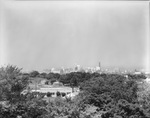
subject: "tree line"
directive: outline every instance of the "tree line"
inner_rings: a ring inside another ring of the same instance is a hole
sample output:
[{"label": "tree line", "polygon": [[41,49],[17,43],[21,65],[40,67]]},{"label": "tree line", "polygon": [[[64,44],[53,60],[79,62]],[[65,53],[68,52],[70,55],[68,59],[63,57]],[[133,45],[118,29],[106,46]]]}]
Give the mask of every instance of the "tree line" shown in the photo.
[{"label": "tree line", "polygon": [[[21,72],[21,69],[15,66],[8,66],[0,68],[0,102],[6,102],[5,105],[0,103],[0,118],[59,118],[149,118],[150,116],[150,99],[149,101],[150,94],[146,93],[147,99],[140,97],[142,99],[139,99],[139,93],[140,89],[137,80],[141,81],[146,78],[144,75],[134,75],[130,74],[127,78],[122,75],[116,74],[110,74],[102,73],[104,74],[94,73],[74,72],[62,75],[51,73],[47,74],[39,73],[36,76],[32,73],[27,74]],[[80,86],[80,92],[73,100],[67,99],[62,99],[59,94],[55,99],[51,99],[50,93],[46,95],[50,97],[48,102],[42,99],[42,94],[40,97],[39,93],[29,93],[25,95],[20,94],[22,91],[27,88],[31,77],[37,77],[42,75],[49,80],[56,79],[60,81],[64,84],[69,84],[72,86]]]}]

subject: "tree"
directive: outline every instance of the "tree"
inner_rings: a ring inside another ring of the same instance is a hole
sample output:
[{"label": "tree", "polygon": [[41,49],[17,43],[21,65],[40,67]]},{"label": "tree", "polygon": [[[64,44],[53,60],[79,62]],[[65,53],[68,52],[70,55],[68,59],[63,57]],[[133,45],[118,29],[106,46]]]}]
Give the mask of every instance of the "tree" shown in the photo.
[{"label": "tree", "polygon": [[70,82],[73,87],[77,87],[78,86],[78,82],[79,82],[77,77],[75,76],[73,76],[73,79],[72,77]]},{"label": "tree", "polygon": [[30,73],[30,77],[37,77],[39,74],[39,72],[37,71],[33,71]]},{"label": "tree", "polygon": [[53,78],[54,78],[53,73],[49,73],[48,75],[47,73],[45,77],[49,80]]},{"label": "tree", "polygon": [[53,78],[50,80],[51,84],[52,84],[57,81],[55,78]]},{"label": "tree", "polygon": [[46,107],[44,107],[48,104],[46,102],[40,99],[34,98],[35,99],[31,99],[25,102],[13,104],[6,108],[0,108],[0,118],[18,118],[19,115],[22,118],[43,118],[43,117],[47,112]]},{"label": "tree", "polygon": [[2,97],[1,96],[1,100],[8,101],[11,103],[15,103],[20,101],[21,99],[21,93],[27,86],[29,82],[29,78],[26,76],[22,75],[21,70],[22,69],[20,69],[15,66],[8,65],[7,67],[2,67],[0,70],[0,81],[1,79],[0,86],[0,93]]},{"label": "tree", "polygon": [[77,87],[78,85],[78,80],[76,76],[73,76],[73,79],[72,77],[70,81],[70,85],[72,88],[72,92],[74,92],[74,87]]},{"label": "tree", "polygon": [[101,117],[104,118],[111,118],[109,117],[114,118],[149,118],[150,116],[149,112],[140,107],[140,105],[138,104],[129,103],[128,101],[121,99],[120,99],[116,105],[114,105],[112,109],[107,111],[103,113]]},{"label": "tree", "polygon": [[48,85],[49,85],[49,81],[46,81],[45,84]]},{"label": "tree", "polygon": [[141,80],[146,79],[146,76],[144,74],[134,75],[132,74],[128,74],[128,78],[134,80],[138,81]]},{"label": "tree", "polygon": [[93,78],[85,82],[80,85],[85,93],[87,93],[87,96],[85,100],[88,104],[93,104],[97,106],[103,107],[106,104],[113,101],[113,102],[117,103],[118,100],[123,99],[127,100],[129,102],[136,102],[137,100],[137,92],[138,88],[136,82],[131,80],[127,82],[125,82],[125,80],[123,76],[113,74],[111,75],[107,75],[106,78],[99,77]]},{"label": "tree", "polygon": [[46,78],[47,74],[48,73],[44,73],[44,72],[40,74],[39,77],[44,78]]},{"label": "tree", "polygon": [[53,74],[54,78],[59,79],[60,75],[61,74],[55,73],[54,72],[54,76]]},{"label": "tree", "polygon": [[60,76],[59,81],[63,83],[64,84],[68,84],[69,83],[67,79],[67,75],[65,74],[61,75]]}]

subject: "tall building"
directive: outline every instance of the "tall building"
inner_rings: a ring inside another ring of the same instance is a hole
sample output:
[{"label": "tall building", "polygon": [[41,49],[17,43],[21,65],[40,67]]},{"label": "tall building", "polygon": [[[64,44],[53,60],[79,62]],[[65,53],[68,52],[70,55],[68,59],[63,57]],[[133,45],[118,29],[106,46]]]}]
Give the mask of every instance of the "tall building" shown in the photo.
[{"label": "tall building", "polygon": [[101,63],[99,61],[99,67],[101,67]]},{"label": "tall building", "polygon": [[97,67],[96,68],[95,70],[97,70],[95,71],[100,73],[101,71],[101,65],[99,61],[99,66]]},{"label": "tall building", "polygon": [[64,68],[62,67],[60,70],[60,74],[64,74],[65,72]]},{"label": "tall building", "polygon": [[81,68],[80,65],[76,65],[75,70],[76,71],[80,71]]}]

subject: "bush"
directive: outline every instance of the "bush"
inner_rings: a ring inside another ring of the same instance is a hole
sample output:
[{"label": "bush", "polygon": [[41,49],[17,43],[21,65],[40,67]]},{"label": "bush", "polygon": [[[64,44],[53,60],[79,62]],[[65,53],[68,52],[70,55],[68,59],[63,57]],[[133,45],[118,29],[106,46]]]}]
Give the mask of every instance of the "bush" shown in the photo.
[{"label": "bush", "polygon": [[61,93],[62,97],[66,96],[66,93],[63,92]]},{"label": "bush", "polygon": [[52,95],[52,93],[48,92],[47,93],[47,97],[51,97]]},{"label": "bush", "polygon": [[58,90],[56,93],[57,98],[58,97],[62,95],[61,94]]}]

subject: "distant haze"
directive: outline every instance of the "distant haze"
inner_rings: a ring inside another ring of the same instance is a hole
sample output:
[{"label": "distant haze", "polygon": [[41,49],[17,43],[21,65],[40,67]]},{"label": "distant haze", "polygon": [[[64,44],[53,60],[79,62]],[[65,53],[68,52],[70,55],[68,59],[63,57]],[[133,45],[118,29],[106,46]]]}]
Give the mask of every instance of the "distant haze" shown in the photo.
[{"label": "distant haze", "polygon": [[134,68],[144,69],[149,70],[149,44],[148,46],[149,38],[149,6],[148,2],[115,2],[83,1],[12,1],[3,2],[3,6],[1,26],[2,32],[1,30],[2,47],[1,45],[2,52],[2,60],[1,64],[12,64],[24,69],[25,70],[39,70],[62,67],[73,67],[78,64],[84,67],[93,67],[98,66],[99,61],[103,67],[113,67]]}]

